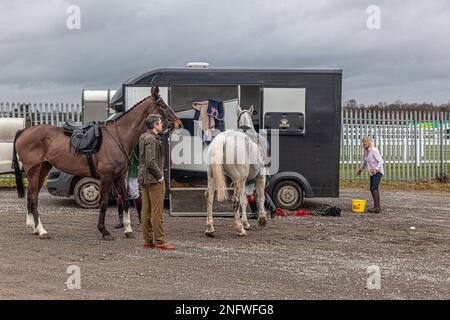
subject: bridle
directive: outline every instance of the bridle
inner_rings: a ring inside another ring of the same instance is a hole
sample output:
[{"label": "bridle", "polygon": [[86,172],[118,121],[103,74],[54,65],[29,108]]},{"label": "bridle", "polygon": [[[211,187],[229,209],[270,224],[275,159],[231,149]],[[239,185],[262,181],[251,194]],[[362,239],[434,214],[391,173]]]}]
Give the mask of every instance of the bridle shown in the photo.
[{"label": "bridle", "polygon": [[[157,109],[159,110],[162,108],[161,103],[162,102],[165,104],[163,99],[162,99],[161,95],[158,95],[158,96],[156,99],[152,96],[153,101]],[[165,117],[161,117],[167,122],[167,129],[170,131],[174,128],[175,124],[175,120],[174,122],[170,122],[165,119]],[[165,106],[168,107],[168,105]]]},{"label": "bridle", "polygon": [[242,110],[238,116],[237,123],[239,127],[239,125],[241,116],[245,113],[248,113],[251,118],[251,115],[249,111],[250,110]]}]

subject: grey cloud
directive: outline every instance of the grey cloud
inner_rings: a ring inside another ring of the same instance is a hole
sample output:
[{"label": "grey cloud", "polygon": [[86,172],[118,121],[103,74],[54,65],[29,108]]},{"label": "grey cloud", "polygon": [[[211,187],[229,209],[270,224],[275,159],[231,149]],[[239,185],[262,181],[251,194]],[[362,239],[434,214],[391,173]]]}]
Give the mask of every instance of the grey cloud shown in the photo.
[{"label": "grey cloud", "polygon": [[[416,0],[406,2],[380,1],[341,1],[323,0],[306,2],[302,1],[183,1],[179,0],[159,1],[90,1],[86,0],[72,1],[48,0],[34,3],[29,1],[17,1],[0,4],[0,101],[23,99],[39,101],[63,99],[79,101],[82,88],[116,88],[129,77],[157,67],[184,67],[186,62],[197,60],[208,61],[214,67],[279,68],[340,68],[344,70],[343,99],[355,98],[363,104],[392,100],[445,102],[449,100],[450,41],[445,30],[450,29],[450,5],[445,1],[424,2]],[[378,4],[382,11],[382,30],[371,31],[366,28],[366,7],[372,4]],[[81,30],[66,29],[67,8],[71,3],[81,7]]]}]

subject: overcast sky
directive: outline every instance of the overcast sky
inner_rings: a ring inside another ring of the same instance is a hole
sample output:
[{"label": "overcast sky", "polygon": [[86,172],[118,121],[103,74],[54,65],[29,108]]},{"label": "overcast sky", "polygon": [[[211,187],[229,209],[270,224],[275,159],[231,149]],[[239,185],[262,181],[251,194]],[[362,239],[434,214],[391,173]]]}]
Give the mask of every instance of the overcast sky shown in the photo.
[{"label": "overcast sky", "polygon": [[[328,0],[301,1],[289,0],[268,1],[264,0],[201,0],[197,1],[167,0],[95,0],[48,0],[34,1],[16,0],[12,1],[0,0],[0,101],[80,102],[82,89],[114,89],[131,76],[159,67],[184,67],[188,61],[207,61],[214,68],[322,68],[343,69],[343,101],[353,98],[364,104],[400,99],[406,102],[427,102],[441,103],[450,101],[450,0],[411,1],[351,0],[346,1]],[[369,30],[366,22],[376,22],[373,15],[366,12],[369,5],[377,5],[381,10],[380,30]],[[69,29],[66,22],[77,22],[67,10],[70,5],[77,5],[81,10],[80,29]]]}]

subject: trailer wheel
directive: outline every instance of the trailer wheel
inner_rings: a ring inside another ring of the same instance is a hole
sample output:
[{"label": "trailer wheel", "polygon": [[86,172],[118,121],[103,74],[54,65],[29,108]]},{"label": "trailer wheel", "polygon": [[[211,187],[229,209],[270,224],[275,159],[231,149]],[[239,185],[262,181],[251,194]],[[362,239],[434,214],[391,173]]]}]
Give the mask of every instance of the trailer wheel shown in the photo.
[{"label": "trailer wheel", "polygon": [[98,208],[100,203],[100,184],[98,180],[91,178],[81,178],[76,184],[74,188],[74,197],[76,202],[79,206],[83,208],[90,209]]},{"label": "trailer wheel", "polygon": [[282,181],[277,184],[274,189],[273,195],[273,199],[277,207],[284,209],[291,210],[295,210],[299,208],[303,202],[303,189],[297,181],[287,180],[286,181]]}]

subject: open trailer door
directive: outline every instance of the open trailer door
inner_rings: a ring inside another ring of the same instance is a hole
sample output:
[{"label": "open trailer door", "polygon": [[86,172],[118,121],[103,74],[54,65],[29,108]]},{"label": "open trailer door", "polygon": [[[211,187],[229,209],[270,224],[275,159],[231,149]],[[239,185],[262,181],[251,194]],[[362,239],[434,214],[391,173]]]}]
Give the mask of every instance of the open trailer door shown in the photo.
[{"label": "open trailer door", "polygon": [[[209,145],[203,143],[200,130],[193,130],[193,135],[180,136],[173,132],[171,139],[171,154],[172,158],[171,165],[170,196],[169,194],[170,208],[170,215],[175,216],[207,216],[207,211],[205,197],[205,192],[207,189],[207,167],[203,156]],[[238,99],[223,101],[224,109],[224,125],[225,129],[237,129],[237,119],[236,108],[238,104]],[[229,196],[227,201],[222,202],[218,202],[216,196],[213,205],[213,216],[234,216],[231,199],[232,197],[233,189],[229,186],[228,191]],[[174,157],[179,157],[181,152],[186,150],[181,148],[190,148],[190,157],[185,158],[188,161],[178,161]],[[180,114],[182,121],[189,122],[188,113]]]}]

